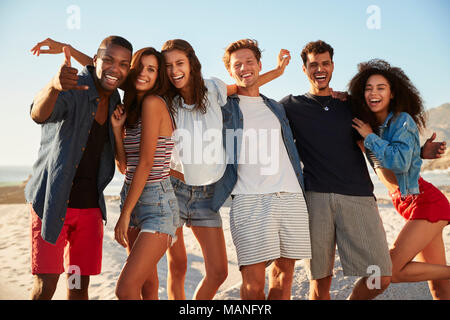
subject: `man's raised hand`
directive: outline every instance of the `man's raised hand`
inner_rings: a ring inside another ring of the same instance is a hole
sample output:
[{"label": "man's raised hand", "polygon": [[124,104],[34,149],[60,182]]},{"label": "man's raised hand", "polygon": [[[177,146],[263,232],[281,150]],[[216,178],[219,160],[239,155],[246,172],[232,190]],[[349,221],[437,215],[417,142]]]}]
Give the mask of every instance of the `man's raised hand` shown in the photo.
[{"label": "man's raised hand", "polygon": [[87,90],[90,88],[86,85],[80,86],[78,84],[78,70],[71,67],[71,55],[69,47],[65,46],[61,49],[64,53],[64,63],[60,68],[58,72],[53,79],[53,88],[59,91],[78,90]]},{"label": "man's raised hand", "polygon": [[439,158],[445,153],[446,149],[446,143],[445,141],[441,142],[433,142],[436,138],[436,134],[437,133],[433,132],[432,136],[426,140],[426,141],[421,150],[421,157],[424,159],[434,159]]}]

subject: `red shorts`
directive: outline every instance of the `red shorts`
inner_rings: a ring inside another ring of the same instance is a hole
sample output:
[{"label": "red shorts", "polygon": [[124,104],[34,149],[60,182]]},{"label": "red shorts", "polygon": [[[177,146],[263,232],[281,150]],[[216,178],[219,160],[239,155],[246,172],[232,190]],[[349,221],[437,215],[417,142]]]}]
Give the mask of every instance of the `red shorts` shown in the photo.
[{"label": "red shorts", "polygon": [[41,220],[30,205],[32,218],[31,221],[31,260],[32,274],[60,274],[64,272],[69,273],[77,273],[81,275],[95,275],[101,272],[103,234],[103,227],[102,214],[100,208],[82,209],[78,209],[68,208],[66,212],[65,223],[55,245],[43,240],[41,233]]},{"label": "red shorts", "polygon": [[420,178],[418,179],[420,193],[417,195],[410,195],[402,198],[399,189],[393,193],[390,194],[392,200],[395,208],[406,220],[423,219],[427,220],[431,222],[435,222],[442,220],[450,221],[450,205],[448,200],[442,192],[430,183]]}]

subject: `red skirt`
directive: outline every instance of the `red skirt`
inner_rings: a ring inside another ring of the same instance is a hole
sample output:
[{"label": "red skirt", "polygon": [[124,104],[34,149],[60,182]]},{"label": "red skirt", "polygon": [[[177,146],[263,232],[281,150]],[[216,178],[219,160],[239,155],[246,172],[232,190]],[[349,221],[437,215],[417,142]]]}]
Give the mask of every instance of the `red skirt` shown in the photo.
[{"label": "red skirt", "polygon": [[406,220],[425,219],[431,222],[436,222],[440,220],[445,220],[450,222],[450,205],[448,200],[444,194],[432,184],[420,178],[418,179],[420,193],[417,195],[410,195],[402,198],[399,189],[390,194],[392,200],[395,208]]}]

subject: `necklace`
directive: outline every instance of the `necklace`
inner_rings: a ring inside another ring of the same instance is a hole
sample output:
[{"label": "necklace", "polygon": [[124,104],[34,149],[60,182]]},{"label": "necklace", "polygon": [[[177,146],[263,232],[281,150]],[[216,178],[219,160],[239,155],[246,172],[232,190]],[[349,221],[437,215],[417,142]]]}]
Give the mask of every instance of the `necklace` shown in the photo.
[{"label": "necklace", "polygon": [[321,106],[323,111],[329,111],[330,109],[328,105],[329,103],[333,98],[331,97],[323,104],[311,94],[309,93],[307,93],[306,96],[313,100]]}]

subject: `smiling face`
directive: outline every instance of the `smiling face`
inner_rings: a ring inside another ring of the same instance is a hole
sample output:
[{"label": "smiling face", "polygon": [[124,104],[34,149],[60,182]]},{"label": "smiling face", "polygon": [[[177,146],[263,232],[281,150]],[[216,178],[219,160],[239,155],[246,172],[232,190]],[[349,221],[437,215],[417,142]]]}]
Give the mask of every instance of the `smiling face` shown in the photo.
[{"label": "smiling face", "polygon": [[386,118],[388,114],[390,101],[393,97],[390,85],[387,79],[383,76],[378,74],[374,74],[368,78],[366,83],[364,95],[366,103],[370,110],[375,114],[378,119]]},{"label": "smiling face", "polygon": [[96,79],[103,90],[108,91],[113,91],[119,87],[125,80],[130,69],[131,57],[131,51],[121,46],[113,44],[109,44],[105,49],[99,49],[99,54],[94,56],[93,63],[94,61]]},{"label": "smiling face", "polygon": [[175,49],[164,53],[164,58],[165,56],[167,74],[171,83],[179,90],[188,87],[190,78],[190,65],[189,60],[187,56],[184,52],[180,50]]},{"label": "smiling face", "polygon": [[308,53],[307,58],[306,65],[303,65],[303,71],[307,76],[311,85],[312,93],[320,95],[322,93],[327,94],[328,96],[329,83],[331,79],[334,68],[334,64],[330,56],[330,54],[327,50],[327,52],[315,54],[313,53]]},{"label": "smiling face", "polygon": [[145,92],[153,88],[156,82],[158,75],[158,62],[157,58],[153,55],[146,55],[141,57],[140,65],[141,71],[136,75],[135,84],[136,91],[141,92]]},{"label": "smiling face", "polygon": [[252,50],[248,49],[240,49],[233,52],[230,56],[230,65],[228,70],[230,75],[234,78],[238,87],[247,88],[252,88],[257,86],[257,81],[259,77],[259,73],[261,70],[261,62],[257,60]]}]

